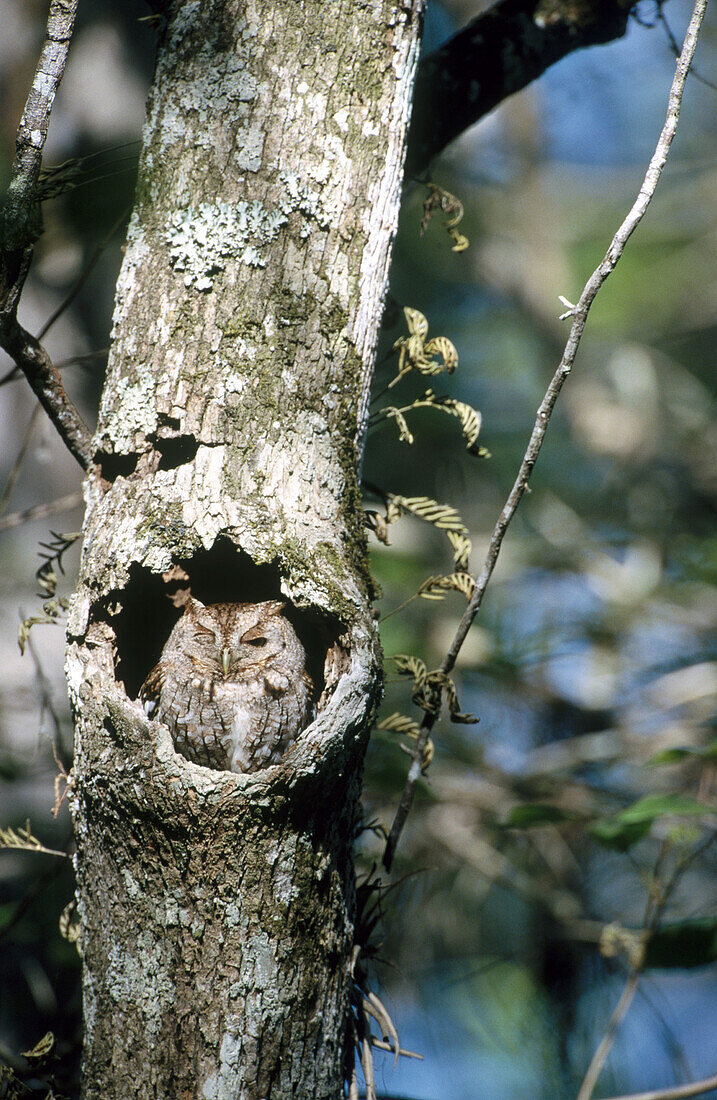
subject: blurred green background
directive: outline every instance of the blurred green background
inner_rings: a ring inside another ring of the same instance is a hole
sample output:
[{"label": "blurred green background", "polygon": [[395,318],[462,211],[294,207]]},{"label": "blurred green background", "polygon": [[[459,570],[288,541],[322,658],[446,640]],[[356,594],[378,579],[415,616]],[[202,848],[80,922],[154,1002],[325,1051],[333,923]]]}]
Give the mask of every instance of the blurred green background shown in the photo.
[{"label": "blurred green background", "polygon": [[[688,83],[678,135],[654,202],[591,312],[575,369],[563,392],[531,483],[509,532],[483,607],[461,653],[455,679],[462,708],[480,717],[477,726],[440,721],[434,731],[435,754],[399,849],[391,891],[374,893],[384,918],[372,945],[371,973],[407,1048],[423,1053],[423,1063],[376,1055],[380,1091],[424,1100],[573,1098],[626,979],[627,952],[599,945],[605,924],[640,930],[650,890],[669,887],[654,952],[595,1093],[603,1097],[696,1079],[717,1071],[715,856],[709,842],[715,818],[674,814],[676,795],[715,805],[712,719],[715,694],[714,372],[717,329],[717,89],[692,77]],[[400,443],[394,421],[379,418],[369,433],[364,477],[387,492],[433,498],[457,508],[474,542],[470,568],[478,573],[493,526],[513,481],[541,399],[568,335],[558,294],[574,301],[636,195],[664,118],[674,60],[656,3],[640,3],[625,40],[569,57],[462,137],[434,165],[429,178],[461,199],[469,249],[454,254],[439,211],[420,237],[425,187],[407,185],[376,379],[377,396],[397,371],[391,344],[407,333],[401,307],[418,308],[460,354],[456,373],[427,379],[412,373],[373,406],[407,405],[429,386],[480,409],[487,459],[468,455],[457,421],[426,409],[406,414],[416,442]],[[154,44],[144,4],[92,1],[81,9],[77,37],[52,120],[46,160],[53,165],[81,156],[77,187],[44,205],[45,227],[20,313],[25,326],[38,332],[96,254],[90,276],[45,339],[71,394],[91,423],[101,390],[112,306]],[[15,645],[19,620],[39,608],[34,576],[40,544],[81,525],[81,507],[22,524],[12,518],[25,509],[79,492],[79,472],[19,379],[0,386],[0,827],[31,826],[51,848],[71,843],[66,807],[53,819],[55,753],[69,765],[73,734],[62,680],[62,628],[37,625],[24,658]],[[72,1094],[79,1030],[79,975],[76,950],[59,935],[58,918],[73,892],[71,869],[55,857],[0,850],[0,1056],[18,1054],[51,1028],[58,1038],[59,1082]],[[457,592],[438,602],[411,597],[425,578],[454,568],[445,534],[409,515],[389,527],[390,547],[370,538],[386,657],[386,697],[381,713],[421,717],[389,657],[413,653],[433,669],[448,647],[466,602]],[[1,172],[7,179],[17,125],[41,42],[45,3],[5,0],[0,14]],[[381,825],[389,827],[409,764],[396,733],[377,731],[366,764],[365,832],[358,843],[361,877],[380,878]],[[648,795],[664,795],[663,807],[629,837],[618,820],[618,846],[599,844],[590,828]],[[425,39],[430,50],[480,9],[479,3],[429,1]],[[717,82],[717,25],[711,13],[696,56],[698,73]],[[661,8],[680,42],[691,8],[672,0]],[[66,556],[59,591],[71,591],[77,547]]]}]

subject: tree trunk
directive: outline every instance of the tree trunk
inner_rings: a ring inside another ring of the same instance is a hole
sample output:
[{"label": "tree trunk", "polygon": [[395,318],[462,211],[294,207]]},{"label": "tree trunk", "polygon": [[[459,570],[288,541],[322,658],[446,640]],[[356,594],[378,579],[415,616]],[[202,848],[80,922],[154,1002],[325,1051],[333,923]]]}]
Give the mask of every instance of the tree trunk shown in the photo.
[{"label": "tree trunk", "polygon": [[[354,909],[353,851],[364,744],[379,688],[379,661],[357,481],[375,344],[395,227],[422,0],[208,0],[177,0],[162,31],[143,144],[136,203],[117,292],[113,346],[89,475],[81,577],[70,615],[67,672],[78,727],[73,792],[86,1028],[83,1077],[85,1098],[338,1098],[350,1052],[350,1004]],[[208,770],[175,753],[168,729],[147,719],[135,698],[177,615],[161,575],[175,568],[203,602],[266,599],[283,592],[322,693],[316,719],[279,764],[249,776]]]}]

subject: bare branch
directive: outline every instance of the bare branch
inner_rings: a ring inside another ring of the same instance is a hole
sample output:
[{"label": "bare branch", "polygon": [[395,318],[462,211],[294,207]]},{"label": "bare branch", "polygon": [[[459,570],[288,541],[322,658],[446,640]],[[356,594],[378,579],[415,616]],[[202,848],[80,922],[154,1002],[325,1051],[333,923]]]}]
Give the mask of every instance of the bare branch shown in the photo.
[{"label": "bare branch", "polygon": [[43,150],[54,100],[65,66],[74,23],[77,0],[52,0],[48,16],[46,38],[17,134],[16,154],[9,186],[0,213],[0,344],[24,372],[33,390],[71,452],[84,469],[90,462],[90,434],[64,390],[59,374],[39,341],[24,329],[17,320],[17,307],[32,256],[33,245],[42,230],[37,190]]},{"label": "bare branch", "polygon": [[81,491],[77,491],[52,501],[36,505],[24,510],[0,517],[0,532],[32,521],[46,518],[72,509],[82,504],[83,499]]},{"label": "bare branch", "polygon": [[578,49],[611,41],[625,35],[632,0],[582,0],[568,4],[561,0],[501,0],[479,15],[445,44],[421,61],[417,77],[406,167],[406,176],[416,176],[426,171],[432,159],[460,134],[504,100],[530,83],[561,58]]},{"label": "bare branch", "polygon": [[616,1097],[609,1098],[611,1100],[681,1100],[685,1098],[697,1096],[717,1088],[717,1073],[710,1077],[684,1085]]},{"label": "bare branch", "polygon": [[593,1091],[613,1043],[617,1031],[629,1008],[636,992],[640,978],[640,972],[637,968],[630,972],[619,1000],[611,1015],[604,1035],[594,1055],[578,1093],[577,1100],[590,1100]]},{"label": "bare branch", "polygon": [[87,469],[91,459],[91,435],[65,390],[60,375],[46,351],[39,341],[21,326],[14,315],[0,321],[0,343],[24,373],[33,391],[50,418],[67,447],[83,469]]},{"label": "bare branch", "polygon": [[3,269],[0,273],[0,296],[4,310],[8,307],[14,312],[27,268],[33,243],[40,231],[37,191],[43,151],[53,104],[65,67],[76,14],[77,0],[52,0],[48,15],[46,35],[31,88],[19,126],[16,141],[16,155],[0,218],[0,239],[3,256]]},{"label": "bare branch", "polygon": [[[590,276],[576,305],[562,316],[572,316],[572,323],[561,361],[550,383],[539,408],[530,439],[514,484],[493,530],[486,557],[471,598],[449,649],[440,667],[445,674],[452,670],[464,641],[481,605],[486,588],[491,577],[508,527],[526,490],[543,442],[553,410],[563,385],[573,366],[591,306],[600,289],[619,261],[628,240],[644,215],[657,186],[676,131],[684,86],[694,53],[706,6],[706,0],[696,0],[694,9],[669,94],[666,120],[636,200],[617,231],[601,263]],[[435,714],[425,713],[420,734],[411,748],[412,760],[404,789],[386,845],[383,860],[386,869],[390,870],[396,847],[410,810],[421,771],[424,750],[436,718]]]}]

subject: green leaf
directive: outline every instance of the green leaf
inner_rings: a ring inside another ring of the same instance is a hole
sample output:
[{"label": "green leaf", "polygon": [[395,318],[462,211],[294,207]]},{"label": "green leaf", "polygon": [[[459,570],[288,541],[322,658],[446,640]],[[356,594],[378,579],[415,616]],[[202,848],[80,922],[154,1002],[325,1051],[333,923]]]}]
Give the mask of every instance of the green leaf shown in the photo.
[{"label": "green leaf", "polygon": [[648,766],[655,766],[680,762],[690,757],[708,760],[717,758],[717,738],[705,746],[687,746],[670,748],[656,754],[647,761]]},{"label": "green leaf", "polygon": [[650,938],[647,944],[644,964],[649,967],[670,968],[686,968],[706,965],[717,960],[717,916],[697,920],[678,922],[664,926]]},{"label": "green leaf", "polygon": [[624,809],[616,816],[619,820],[625,823],[641,822],[646,821],[651,822],[662,815],[693,816],[698,816],[717,812],[715,809],[687,796],[676,794],[666,795],[647,795],[631,806]]},{"label": "green leaf", "polygon": [[614,818],[596,822],[591,828],[590,831],[595,840],[604,847],[621,852],[626,852],[632,845],[636,843],[649,833],[651,822],[647,821],[629,824],[623,823]]},{"label": "green leaf", "polygon": [[558,807],[550,805],[526,803],[512,808],[507,817],[504,826],[512,828],[525,828],[533,826],[561,822],[570,819],[571,815]]},{"label": "green leaf", "polygon": [[653,821],[662,816],[702,816],[716,811],[712,808],[689,797],[677,794],[646,796],[611,818],[596,822],[591,828],[591,834],[603,846],[619,851],[626,851],[634,844],[648,834]]}]

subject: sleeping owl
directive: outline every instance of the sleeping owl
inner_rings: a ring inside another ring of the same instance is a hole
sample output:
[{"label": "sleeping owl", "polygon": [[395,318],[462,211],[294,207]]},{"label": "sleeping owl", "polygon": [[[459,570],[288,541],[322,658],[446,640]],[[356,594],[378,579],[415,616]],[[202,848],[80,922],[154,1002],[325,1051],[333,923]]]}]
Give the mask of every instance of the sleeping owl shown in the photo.
[{"label": "sleeping owl", "polygon": [[275,600],[258,603],[220,603],[206,606],[191,597],[165,644],[160,660],[145,679],[139,693],[147,715],[169,727],[176,750],[191,761],[212,768],[242,773],[255,771],[277,762],[312,718],[312,681],[305,668],[306,653],[292,625],[283,613],[284,603]]}]

